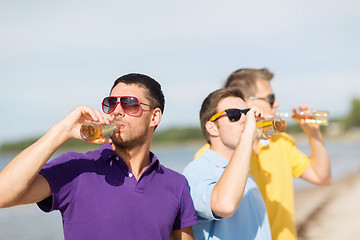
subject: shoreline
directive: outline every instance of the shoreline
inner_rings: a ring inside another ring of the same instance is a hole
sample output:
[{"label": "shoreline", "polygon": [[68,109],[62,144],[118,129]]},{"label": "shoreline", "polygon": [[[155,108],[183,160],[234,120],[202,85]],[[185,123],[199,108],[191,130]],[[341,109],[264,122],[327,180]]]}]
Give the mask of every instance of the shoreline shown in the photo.
[{"label": "shoreline", "polygon": [[360,171],[359,171],[338,180],[327,186],[316,186],[305,189],[297,190],[295,193],[295,216],[298,238],[299,240],[324,239],[357,239],[360,233],[360,228],[358,227],[360,220],[360,214],[357,214],[357,210],[359,205],[360,191]]},{"label": "shoreline", "polygon": [[[354,130],[350,131],[344,132],[337,134],[327,134],[322,132],[323,136],[323,140],[326,142],[338,141],[346,143],[360,143],[360,130]],[[175,141],[161,142],[153,141],[151,145],[152,148],[164,148],[178,146],[193,147],[194,145],[200,147],[206,143],[205,139],[191,139],[187,140]],[[72,145],[64,146],[59,149],[58,152],[75,151],[88,151],[93,150],[97,148],[97,144],[88,144],[81,142],[80,145],[76,144]],[[1,147],[8,144],[11,145],[17,145],[20,143],[12,142],[0,144],[0,154],[15,154],[20,152],[27,147],[31,145],[35,141],[35,137],[32,142],[20,147],[12,147],[11,150],[1,150]],[[303,132],[299,133],[287,132],[286,133],[293,137],[298,145],[304,144],[308,144],[308,140],[307,135]],[[29,139],[25,139],[22,141],[29,141]],[[19,140],[20,142],[23,140]]]}]

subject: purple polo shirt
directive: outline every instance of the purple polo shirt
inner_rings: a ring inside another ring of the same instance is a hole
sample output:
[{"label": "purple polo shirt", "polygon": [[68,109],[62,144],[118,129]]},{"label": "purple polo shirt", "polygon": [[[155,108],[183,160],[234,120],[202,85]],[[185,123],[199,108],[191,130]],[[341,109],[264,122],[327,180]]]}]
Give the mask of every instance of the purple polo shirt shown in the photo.
[{"label": "purple polo shirt", "polygon": [[112,150],[110,144],[106,144],[99,149],[85,153],[68,152],[47,163],[40,172],[49,182],[52,192],[52,196],[38,203],[39,207],[46,212],[57,210],[61,211],[63,222],[65,240],[98,239],[169,239],[170,232],[197,224],[197,219],[186,178],[182,175],[161,165],[155,155],[150,152],[151,164],[137,181],[125,163]]}]

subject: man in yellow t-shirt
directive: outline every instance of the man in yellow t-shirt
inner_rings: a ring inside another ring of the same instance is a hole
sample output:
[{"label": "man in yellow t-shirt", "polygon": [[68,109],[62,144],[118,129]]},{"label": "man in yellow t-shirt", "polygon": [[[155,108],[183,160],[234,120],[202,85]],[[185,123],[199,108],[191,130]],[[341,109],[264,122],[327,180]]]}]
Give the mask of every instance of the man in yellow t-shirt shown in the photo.
[{"label": "man in yellow t-shirt", "polygon": [[[296,146],[294,139],[286,133],[279,133],[273,134],[271,139],[263,141],[261,140],[254,143],[252,156],[250,173],[256,181],[264,200],[268,213],[271,228],[272,238],[278,240],[287,240],[296,239],[296,231],[294,213],[294,194],[292,177],[299,177],[314,184],[321,185],[331,184],[331,174],[330,163],[326,148],[323,141],[319,126],[318,124],[308,124],[298,119],[297,121],[308,137],[312,152],[310,157],[301,152]],[[245,101],[249,107],[256,107],[261,110],[265,114],[275,116],[276,108],[280,105],[276,100],[270,84],[273,74],[266,69],[239,69],[231,74],[228,78],[225,87],[236,87],[241,89],[245,96]],[[209,145],[205,145],[195,154],[195,158],[201,155],[203,151],[209,147]],[[292,111],[311,109],[311,107],[306,105],[302,105]]]}]

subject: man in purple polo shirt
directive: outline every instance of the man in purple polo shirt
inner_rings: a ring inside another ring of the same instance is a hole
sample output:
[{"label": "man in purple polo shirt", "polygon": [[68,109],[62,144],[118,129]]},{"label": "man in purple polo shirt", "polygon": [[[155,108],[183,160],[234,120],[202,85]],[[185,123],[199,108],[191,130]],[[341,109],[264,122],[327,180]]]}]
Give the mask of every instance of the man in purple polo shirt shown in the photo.
[{"label": "man in purple polo shirt", "polygon": [[[102,114],[98,110],[83,106],[78,106],[60,122],[55,125],[41,138],[14,158],[0,173],[0,207],[8,207],[22,204],[35,203],[44,211],[59,210],[62,214],[65,239],[184,239],[193,239],[192,226],[198,222],[185,177],[178,173],[162,166],[157,158],[150,150],[150,146],[153,133],[161,119],[164,107],[164,98],[160,84],[150,77],[140,74],[128,74],[116,80],[108,97],[103,100],[103,111],[107,114]],[[79,126],[88,121],[104,124],[112,123],[117,127],[109,138],[102,137],[90,142],[104,145],[97,150],[85,153],[68,152],[47,163],[54,152],[70,139],[81,139]]]}]

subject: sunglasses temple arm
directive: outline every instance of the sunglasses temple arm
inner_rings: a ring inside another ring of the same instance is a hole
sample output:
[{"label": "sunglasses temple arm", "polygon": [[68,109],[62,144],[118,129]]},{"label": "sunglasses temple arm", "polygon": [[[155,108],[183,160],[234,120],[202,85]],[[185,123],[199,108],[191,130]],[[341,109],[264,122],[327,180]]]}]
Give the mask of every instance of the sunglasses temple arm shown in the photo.
[{"label": "sunglasses temple arm", "polygon": [[212,116],[209,120],[210,121],[212,121],[210,122],[214,121],[226,111],[224,110]]}]

